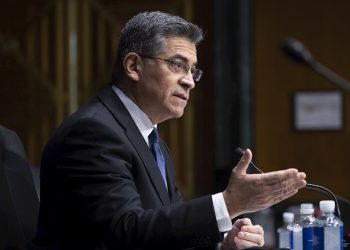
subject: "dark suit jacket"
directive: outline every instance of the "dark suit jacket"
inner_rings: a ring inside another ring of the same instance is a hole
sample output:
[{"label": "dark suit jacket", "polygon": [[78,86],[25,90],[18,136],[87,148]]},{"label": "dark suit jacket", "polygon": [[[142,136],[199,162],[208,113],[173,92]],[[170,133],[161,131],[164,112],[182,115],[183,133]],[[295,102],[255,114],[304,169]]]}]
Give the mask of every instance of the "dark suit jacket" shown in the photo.
[{"label": "dark suit jacket", "polygon": [[35,190],[33,179],[23,146],[21,141],[15,132],[0,125],[0,249],[27,249],[31,248],[33,239],[36,231],[36,225],[39,206],[38,196]]},{"label": "dark suit jacket", "polygon": [[171,156],[163,141],[162,146],[167,166],[168,192],[165,186],[153,156],[132,118],[109,84],[89,103],[65,121],[50,140],[43,153],[41,169],[41,203],[38,226],[37,243],[56,244],[57,248],[88,249],[182,249],[214,244],[220,240],[220,234],[217,227],[211,196],[206,196],[184,203],[174,182],[174,171]]}]

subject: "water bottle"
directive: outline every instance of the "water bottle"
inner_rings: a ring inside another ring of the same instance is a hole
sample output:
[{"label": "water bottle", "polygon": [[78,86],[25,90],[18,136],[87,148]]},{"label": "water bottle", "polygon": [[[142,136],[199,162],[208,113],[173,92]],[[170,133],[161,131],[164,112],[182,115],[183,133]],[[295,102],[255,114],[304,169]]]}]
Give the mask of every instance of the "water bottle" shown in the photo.
[{"label": "water bottle", "polygon": [[316,223],[318,227],[315,229],[315,233],[319,241],[318,240],[319,245],[318,249],[333,250],[343,250],[343,224],[341,220],[334,215],[335,206],[335,202],[332,200],[324,200],[320,202],[321,216],[317,219]]},{"label": "water bottle", "polygon": [[294,213],[288,212],[284,212],[283,215],[283,226],[279,228],[277,232],[278,232],[279,243],[278,246],[280,248],[291,248],[291,242],[292,226],[294,219]]},{"label": "water bottle", "polygon": [[292,244],[291,249],[298,250],[311,250],[313,249],[314,233],[315,221],[313,204],[309,203],[303,203],[300,207],[300,216],[298,220],[294,223],[293,224],[293,232],[291,242]]}]

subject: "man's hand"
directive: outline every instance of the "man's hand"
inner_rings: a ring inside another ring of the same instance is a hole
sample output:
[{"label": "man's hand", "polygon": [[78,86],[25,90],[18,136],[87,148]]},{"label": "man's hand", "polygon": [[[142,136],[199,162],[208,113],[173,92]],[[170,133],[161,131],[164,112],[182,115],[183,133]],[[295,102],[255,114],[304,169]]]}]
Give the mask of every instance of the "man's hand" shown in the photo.
[{"label": "man's hand", "polygon": [[264,232],[262,227],[258,225],[253,225],[248,217],[243,219],[240,219],[235,222],[231,231],[229,231],[222,243],[220,250],[239,249],[247,248],[252,247],[262,247],[264,244]]},{"label": "man's hand", "polygon": [[306,177],[305,173],[300,172],[296,169],[290,169],[259,174],[247,174],[246,171],[252,158],[251,150],[247,149],[238,164],[233,168],[229,182],[227,187],[223,194],[224,199],[231,219],[241,214],[255,212],[269,207],[297,193],[299,189],[305,187],[306,183],[305,179]]}]

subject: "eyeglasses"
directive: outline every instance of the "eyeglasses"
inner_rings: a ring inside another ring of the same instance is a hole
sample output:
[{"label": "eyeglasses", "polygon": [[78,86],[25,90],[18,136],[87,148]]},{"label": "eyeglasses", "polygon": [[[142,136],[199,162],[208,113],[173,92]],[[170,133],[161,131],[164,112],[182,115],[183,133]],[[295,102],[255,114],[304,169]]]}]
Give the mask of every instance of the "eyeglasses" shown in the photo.
[{"label": "eyeglasses", "polygon": [[199,81],[201,78],[203,74],[203,71],[199,69],[198,69],[194,66],[190,67],[184,63],[178,61],[178,62],[170,60],[152,56],[145,55],[140,53],[136,53],[140,56],[146,58],[152,59],[161,60],[167,63],[168,66],[171,71],[177,74],[180,74],[187,75],[187,74],[190,70],[194,81]]}]

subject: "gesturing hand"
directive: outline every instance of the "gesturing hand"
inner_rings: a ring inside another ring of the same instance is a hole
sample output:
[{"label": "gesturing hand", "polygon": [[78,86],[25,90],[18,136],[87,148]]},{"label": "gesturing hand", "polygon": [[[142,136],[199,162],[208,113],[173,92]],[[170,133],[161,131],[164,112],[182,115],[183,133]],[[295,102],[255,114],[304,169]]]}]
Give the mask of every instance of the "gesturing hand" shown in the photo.
[{"label": "gesturing hand", "polygon": [[306,183],[305,179],[306,177],[305,173],[300,172],[296,169],[289,169],[259,174],[247,174],[246,172],[252,157],[251,150],[247,149],[239,162],[232,170],[229,182],[223,194],[224,199],[226,203],[230,217],[233,218],[241,214],[246,213],[255,212],[267,208],[297,193],[299,189],[305,187]]}]

